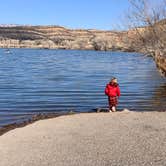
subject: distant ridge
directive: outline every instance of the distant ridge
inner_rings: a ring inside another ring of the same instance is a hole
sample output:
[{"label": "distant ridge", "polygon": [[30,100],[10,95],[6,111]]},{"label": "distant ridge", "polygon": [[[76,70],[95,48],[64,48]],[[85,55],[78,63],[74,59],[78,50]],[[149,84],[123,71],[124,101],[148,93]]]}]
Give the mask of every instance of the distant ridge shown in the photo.
[{"label": "distant ridge", "polygon": [[126,49],[123,43],[122,35],[124,35],[124,33],[120,32],[110,31],[91,29],[71,29],[56,25],[30,25],[8,24],[0,24],[0,47],[17,48],[38,48],[61,49],[75,49],[98,50],[107,50]]},{"label": "distant ridge", "polygon": [[65,27],[57,25],[38,25],[24,24],[0,24],[0,27],[60,27],[65,28]]},{"label": "distant ridge", "polygon": [[12,27],[21,26],[19,24],[0,24],[0,27]]}]

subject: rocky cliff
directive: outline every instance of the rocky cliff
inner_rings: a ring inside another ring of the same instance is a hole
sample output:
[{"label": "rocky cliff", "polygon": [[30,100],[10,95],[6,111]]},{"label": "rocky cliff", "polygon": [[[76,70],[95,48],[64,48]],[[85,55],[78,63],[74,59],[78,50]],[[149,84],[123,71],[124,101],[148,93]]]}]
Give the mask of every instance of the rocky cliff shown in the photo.
[{"label": "rocky cliff", "polygon": [[165,54],[162,52],[158,50],[157,50],[154,55],[154,59],[156,63],[156,65],[161,74],[166,77],[166,54]]},{"label": "rocky cliff", "polygon": [[91,30],[93,29],[87,30],[78,29],[76,30],[68,29],[63,27],[57,26],[14,26],[10,27],[0,27],[0,47],[5,48],[9,48],[13,47],[20,48],[39,48],[62,49],[84,49],[107,50],[128,50],[129,46],[128,46],[127,42],[126,32],[105,31],[99,30]]}]

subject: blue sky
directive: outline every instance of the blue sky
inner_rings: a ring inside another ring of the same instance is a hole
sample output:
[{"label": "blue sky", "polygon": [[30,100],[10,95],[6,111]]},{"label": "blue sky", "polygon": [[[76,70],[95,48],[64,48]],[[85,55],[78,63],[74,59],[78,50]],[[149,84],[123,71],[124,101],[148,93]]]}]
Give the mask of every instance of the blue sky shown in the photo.
[{"label": "blue sky", "polygon": [[99,29],[114,29],[116,24],[118,24],[120,21],[124,12],[127,11],[129,5],[128,0],[0,0],[0,24],[19,24],[42,25],[59,25],[64,26],[70,28],[84,28],[88,29],[92,28]]}]

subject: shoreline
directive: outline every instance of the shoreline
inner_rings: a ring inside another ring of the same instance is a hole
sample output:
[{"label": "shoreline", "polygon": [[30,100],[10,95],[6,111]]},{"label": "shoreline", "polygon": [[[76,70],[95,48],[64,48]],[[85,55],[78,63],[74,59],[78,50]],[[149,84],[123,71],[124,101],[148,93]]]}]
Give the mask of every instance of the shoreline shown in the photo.
[{"label": "shoreline", "polygon": [[68,51],[66,50],[76,51],[74,50],[79,51],[90,51],[105,52],[120,52],[133,53],[144,54],[151,57],[153,56],[145,53],[147,52],[138,52],[134,50],[126,49],[120,48],[122,49],[113,49],[101,50],[89,49],[85,49],[87,48],[83,49],[79,48],[80,49],[70,48],[52,48],[36,47],[0,47],[0,49],[25,49],[40,50],[64,50]]},{"label": "shoreline", "polygon": [[2,125],[0,128],[0,136],[1,136],[10,131],[18,128],[22,128],[26,126],[34,123],[41,120],[51,119],[56,118],[62,116],[71,115],[76,113],[72,112],[68,112],[66,113],[43,113],[45,114],[41,113],[37,114],[26,120],[18,123],[10,123],[6,125]]},{"label": "shoreline", "polygon": [[[107,112],[109,110],[105,108],[103,109],[99,108],[97,109],[92,112],[71,112],[73,111],[69,112],[61,113],[63,112],[56,113],[58,112],[54,113],[40,113],[35,115],[28,119],[18,123],[17,122],[15,123],[8,123],[10,124],[0,126],[0,137],[6,133],[11,131],[12,130],[19,128],[22,128],[34,123],[41,120],[53,119],[59,117],[64,116],[68,116],[78,114],[85,114],[100,113],[98,114],[102,113],[106,113],[110,114],[111,113]],[[156,111],[134,111],[128,110],[127,112],[144,113],[145,112],[158,112],[158,113],[162,112],[166,112],[166,110]],[[119,110],[112,114],[114,114],[122,112],[126,112],[127,111],[121,110],[123,111],[119,111]]]}]

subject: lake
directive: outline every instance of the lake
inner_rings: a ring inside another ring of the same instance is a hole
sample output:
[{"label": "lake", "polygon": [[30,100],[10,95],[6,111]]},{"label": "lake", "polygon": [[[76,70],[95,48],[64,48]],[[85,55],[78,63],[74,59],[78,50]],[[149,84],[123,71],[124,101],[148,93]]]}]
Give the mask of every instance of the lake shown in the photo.
[{"label": "lake", "polygon": [[166,80],[160,76],[151,57],[147,57],[141,54],[135,53],[86,51],[70,50],[51,50],[29,49],[10,49],[11,53],[5,53],[5,49],[0,49],[0,126],[11,123],[25,120],[31,116],[38,113],[63,112],[73,111],[80,112],[87,112],[92,111],[96,108],[101,107],[107,107],[107,98],[104,94],[104,90],[105,86],[112,76],[117,77],[121,90],[121,96],[118,109],[121,110],[125,108],[135,111],[160,111],[166,109]]}]

